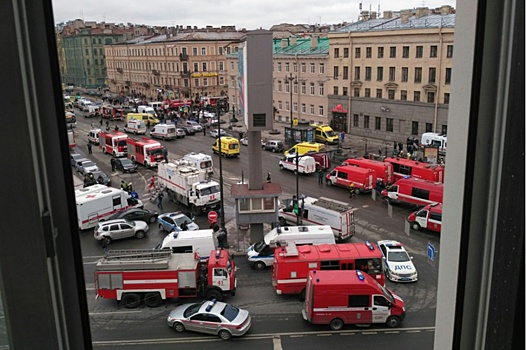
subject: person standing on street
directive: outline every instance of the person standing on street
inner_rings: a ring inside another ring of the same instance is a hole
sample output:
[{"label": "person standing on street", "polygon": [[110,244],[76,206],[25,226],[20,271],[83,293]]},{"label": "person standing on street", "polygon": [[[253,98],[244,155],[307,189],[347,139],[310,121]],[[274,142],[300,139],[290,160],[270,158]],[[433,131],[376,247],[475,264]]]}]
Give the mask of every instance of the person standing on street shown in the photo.
[{"label": "person standing on street", "polygon": [[155,177],[152,175],[149,186],[148,187],[148,192],[150,192],[152,188],[155,188],[156,190]]},{"label": "person standing on street", "polygon": [[92,146],[90,142],[88,142],[87,146],[88,150],[88,154],[92,154]]},{"label": "person standing on street", "polygon": [[267,183],[271,183],[271,174],[269,171],[267,174],[266,181]]},{"label": "person standing on street", "polygon": [[353,182],[351,182],[349,188],[350,193],[350,197],[348,198],[355,198],[355,187]]},{"label": "person standing on street", "polygon": [[162,192],[160,192],[157,198],[158,202],[158,204],[157,205],[160,210],[163,210],[163,203],[162,205],[163,198],[164,196]]},{"label": "person standing on street", "polygon": [[203,125],[203,135],[206,136],[206,125]]},{"label": "person standing on street", "polygon": [[322,167],[319,167],[318,172],[318,185],[322,185],[323,184],[324,170]]},{"label": "person standing on street", "polygon": [[112,172],[114,172],[116,167],[115,160],[114,158],[111,158],[110,164],[111,163]]}]

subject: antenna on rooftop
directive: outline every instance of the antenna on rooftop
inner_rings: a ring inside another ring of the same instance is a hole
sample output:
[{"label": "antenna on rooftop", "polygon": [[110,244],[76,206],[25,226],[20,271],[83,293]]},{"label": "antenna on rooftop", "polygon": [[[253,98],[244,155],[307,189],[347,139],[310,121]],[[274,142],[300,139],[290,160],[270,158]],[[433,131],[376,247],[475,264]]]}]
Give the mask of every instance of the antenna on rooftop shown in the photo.
[{"label": "antenna on rooftop", "polygon": [[362,10],[362,2],[359,3],[359,9],[361,13]]}]

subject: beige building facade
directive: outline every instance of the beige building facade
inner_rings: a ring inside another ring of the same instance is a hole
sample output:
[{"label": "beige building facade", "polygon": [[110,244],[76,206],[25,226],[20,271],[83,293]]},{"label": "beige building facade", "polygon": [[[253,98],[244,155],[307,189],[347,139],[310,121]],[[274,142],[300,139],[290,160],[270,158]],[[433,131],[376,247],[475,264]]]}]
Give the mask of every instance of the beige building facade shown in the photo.
[{"label": "beige building facade", "polygon": [[412,10],[403,10],[396,15],[389,11],[384,12],[383,18],[371,17],[367,11],[363,11],[363,20],[328,34],[330,44],[328,63],[331,79],[328,84],[328,100],[331,126],[336,130],[350,132],[351,134],[390,141],[400,141],[410,137],[419,138],[423,132],[432,132],[447,133],[448,106],[450,99],[454,34],[454,10],[449,6],[444,6],[440,9],[432,10],[423,7]]}]

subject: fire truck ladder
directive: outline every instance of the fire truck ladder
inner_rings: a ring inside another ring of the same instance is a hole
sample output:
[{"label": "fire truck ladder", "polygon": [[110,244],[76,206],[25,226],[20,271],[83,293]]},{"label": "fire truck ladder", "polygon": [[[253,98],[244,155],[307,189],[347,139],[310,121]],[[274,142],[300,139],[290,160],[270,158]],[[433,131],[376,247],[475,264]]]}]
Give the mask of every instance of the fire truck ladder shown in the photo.
[{"label": "fire truck ladder", "polygon": [[156,250],[144,249],[142,250],[110,250],[105,256],[105,257],[98,261],[96,266],[98,270],[113,270],[117,269],[126,270],[163,269],[167,269],[172,254],[171,250]]},{"label": "fire truck ladder", "polygon": [[340,212],[340,213],[345,212],[352,208],[349,204],[344,202],[338,201],[324,197],[320,197],[317,201],[312,204],[314,204],[324,208]]}]

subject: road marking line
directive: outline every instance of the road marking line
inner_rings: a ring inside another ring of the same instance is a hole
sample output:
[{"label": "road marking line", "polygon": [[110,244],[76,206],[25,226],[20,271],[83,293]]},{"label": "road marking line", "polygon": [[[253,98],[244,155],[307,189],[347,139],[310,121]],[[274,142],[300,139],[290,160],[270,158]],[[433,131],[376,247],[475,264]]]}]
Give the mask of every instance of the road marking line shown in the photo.
[{"label": "road marking line", "polygon": [[279,335],[277,335],[273,337],[273,349],[276,350],[282,350],[281,340]]}]

